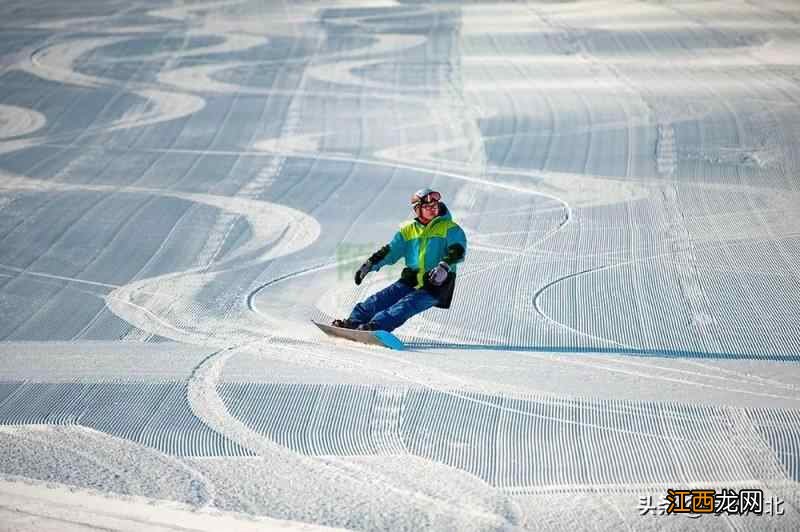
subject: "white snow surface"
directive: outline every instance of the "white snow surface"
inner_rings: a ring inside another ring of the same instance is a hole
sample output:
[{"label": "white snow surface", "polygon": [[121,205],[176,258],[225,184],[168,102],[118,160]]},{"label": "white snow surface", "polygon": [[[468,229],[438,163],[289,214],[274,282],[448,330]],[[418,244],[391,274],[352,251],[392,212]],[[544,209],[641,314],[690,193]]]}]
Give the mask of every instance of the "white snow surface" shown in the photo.
[{"label": "white snow surface", "polygon": [[[258,1],[11,2],[1,4],[0,77],[0,530],[694,530],[798,530],[800,521],[800,4],[785,0],[750,2],[591,0],[532,2]],[[426,311],[395,331],[409,347],[401,353],[328,338],[309,322],[347,315],[353,304],[396,279],[398,266],[371,275],[356,288],[353,271],[411,215],[407,198],[423,185],[437,188],[470,240],[451,309]],[[765,515],[642,515],[665,499],[668,489],[763,490]]]}]

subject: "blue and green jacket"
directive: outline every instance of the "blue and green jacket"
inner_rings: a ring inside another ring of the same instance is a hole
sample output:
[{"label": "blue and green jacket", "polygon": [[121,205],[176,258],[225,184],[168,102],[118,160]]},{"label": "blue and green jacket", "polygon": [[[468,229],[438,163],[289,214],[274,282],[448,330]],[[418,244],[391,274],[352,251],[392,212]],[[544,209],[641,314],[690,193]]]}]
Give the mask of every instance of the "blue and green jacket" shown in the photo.
[{"label": "blue and green jacket", "polygon": [[[401,280],[414,288],[427,290],[438,298],[439,302],[436,306],[442,308],[449,308],[453,295],[458,264],[464,260],[467,246],[466,235],[460,226],[453,221],[452,217],[444,203],[440,203],[440,214],[425,226],[416,219],[407,222],[402,225],[389,244],[377,251],[370,259],[372,263],[371,271],[377,271],[384,266],[394,264],[401,258],[405,259],[406,266],[401,275]],[[438,265],[442,260],[450,266],[450,272],[446,281],[440,286],[434,286],[428,281],[427,273]]]}]

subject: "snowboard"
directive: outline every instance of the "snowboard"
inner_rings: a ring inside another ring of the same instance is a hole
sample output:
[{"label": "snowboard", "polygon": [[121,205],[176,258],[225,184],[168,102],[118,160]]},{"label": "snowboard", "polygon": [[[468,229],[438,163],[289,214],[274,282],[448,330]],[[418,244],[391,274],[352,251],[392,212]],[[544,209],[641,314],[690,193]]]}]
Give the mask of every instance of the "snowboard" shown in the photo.
[{"label": "snowboard", "polygon": [[405,350],[405,345],[398,338],[389,332],[380,330],[370,331],[363,331],[337,327],[330,325],[321,323],[311,320],[315,325],[328,335],[370,345],[376,345],[395,350]]}]

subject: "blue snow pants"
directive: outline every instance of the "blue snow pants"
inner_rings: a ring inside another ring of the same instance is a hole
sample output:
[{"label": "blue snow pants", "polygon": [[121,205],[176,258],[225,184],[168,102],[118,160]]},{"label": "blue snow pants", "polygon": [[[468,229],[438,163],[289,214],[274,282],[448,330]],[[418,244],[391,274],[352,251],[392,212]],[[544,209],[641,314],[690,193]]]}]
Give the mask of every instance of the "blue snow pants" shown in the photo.
[{"label": "blue snow pants", "polygon": [[379,330],[391,331],[400,326],[413,316],[432,307],[438,302],[437,298],[425,290],[412,288],[402,281],[396,281],[395,283],[372,295],[365,300],[356,304],[349,317],[352,322],[363,323],[374,322]]}]

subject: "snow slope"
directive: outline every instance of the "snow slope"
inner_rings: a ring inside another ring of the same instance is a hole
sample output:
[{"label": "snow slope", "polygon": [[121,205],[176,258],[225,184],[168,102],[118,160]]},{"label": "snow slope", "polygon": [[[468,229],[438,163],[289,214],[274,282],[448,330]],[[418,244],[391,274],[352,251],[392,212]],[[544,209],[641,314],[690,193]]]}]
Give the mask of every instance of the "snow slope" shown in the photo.
[{"label": "snow slope", "polygon": [[[614,1],[536,2],[255,1],[127,2],[83,0],[68,3],[6,1],[0,8],[0,490],[0,530],[259,529],[678,529],[794,530],[800,526],[800,186],[800,8],[793,2]],[[398,267],[372,274],[357,288],[351,274],[410,214],[407,197],[422,185],[437,188],[470,240],[452,309],[427,311],[396,331],[410,347],[401,353],[326,338],[308,321],[346,315],[354,303],[395,279]],[[659,503],[670,489],[762,489],[769,515],[643,515],[642,497]]]}]

